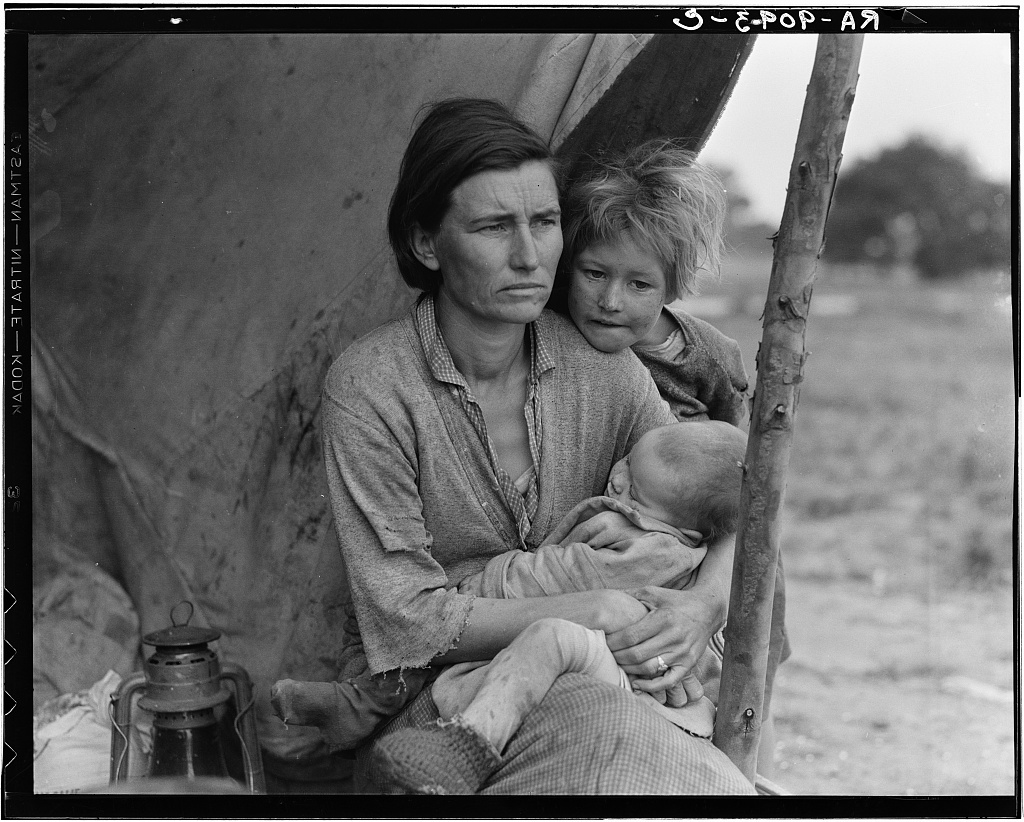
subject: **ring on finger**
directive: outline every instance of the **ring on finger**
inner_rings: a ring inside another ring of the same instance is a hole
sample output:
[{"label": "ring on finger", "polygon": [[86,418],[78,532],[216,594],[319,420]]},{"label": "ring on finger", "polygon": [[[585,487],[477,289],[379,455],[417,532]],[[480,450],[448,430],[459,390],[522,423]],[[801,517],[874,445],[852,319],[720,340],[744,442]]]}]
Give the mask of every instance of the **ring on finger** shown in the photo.
[{"label": "ring on finger", "polygon": [[658,662],[657,672],[659,675],[664,673],[669,670],[669,666],[660,654],[656,658],[657,664]]}]

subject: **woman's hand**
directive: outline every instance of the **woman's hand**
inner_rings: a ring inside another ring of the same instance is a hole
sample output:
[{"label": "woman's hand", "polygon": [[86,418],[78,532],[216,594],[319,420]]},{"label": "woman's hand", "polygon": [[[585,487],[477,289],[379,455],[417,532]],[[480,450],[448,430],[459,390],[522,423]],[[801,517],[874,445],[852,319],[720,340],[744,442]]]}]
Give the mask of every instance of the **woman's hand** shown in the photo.
[{"label": "woman's hand", "polygon": [[592,592],[599,600],[598,628],[609,635],[622,631],[642,620],[648,613],[648,608],[633,594],[618,590],[606,589]]},{"label": "woman's hand", "polygon": [[726,613],[720,602],[692,590],[680,591],[654,587],[627,592],[651,610],[637,621],[616,631],[608,632],[607,643],[620,666],[635,677],[634,687],[644,691],[667,690],[681,684],[688,699],[699,697],[699,684],[690,672],[704,651],[714,633],[724,625]]},{"label": "woman's hand", "polygon": [[[671,707],[680,707],[699,699],[704,693],[703,686],[695,674],[683,672],[681,666],[671,666],[665,674],[657,676],[649,680],[631,677],[631,687],[636,691],[647,692],[661,703]],[[665,687],[659,684],[673,680],[678,674],[681,678],[676,684]]]}]

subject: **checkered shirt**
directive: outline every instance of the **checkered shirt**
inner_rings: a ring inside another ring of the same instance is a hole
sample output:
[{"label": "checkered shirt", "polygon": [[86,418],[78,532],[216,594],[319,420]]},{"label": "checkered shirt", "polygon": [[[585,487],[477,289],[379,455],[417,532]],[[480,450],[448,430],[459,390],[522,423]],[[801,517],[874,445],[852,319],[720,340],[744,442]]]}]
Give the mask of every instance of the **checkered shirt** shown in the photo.
[{"label": "checkered shirt", "polygon": [[495,448],[487,432],[484,416],[465,379],[455,366],[448,348],[438,328],[433,297],[426,294],[420,301],[415,312],[415,325],[423,347],[429,367],[435,379],[450,386],[450,390],[458,396],[462,406],[486,450],[490,464],[507,505],[515,520],[523,547],[538,505],[538,480],[543,432],[540,397],[540,375],[555,366],[535,323],[528,325],[528,346],[530,354],[530,367],[527,398],[524,409],[533,468],[525,495],[519,492],[512,477],[498,464]]}]

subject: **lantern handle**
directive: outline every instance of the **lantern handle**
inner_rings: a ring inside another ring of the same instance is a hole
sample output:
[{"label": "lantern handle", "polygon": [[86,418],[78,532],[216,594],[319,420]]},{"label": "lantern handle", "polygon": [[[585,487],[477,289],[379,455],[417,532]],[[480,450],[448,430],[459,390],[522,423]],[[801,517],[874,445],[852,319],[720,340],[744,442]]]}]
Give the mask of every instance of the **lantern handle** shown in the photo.
[{"label": "lantern handle", "polygon": [[[173,627],[187,627],[194,613],[194,606],[192,602],[188,600],[183,600],[173,607],[170,612],[170,618]],[[187,605],[189,610],[187,616],[182,623],[175,618],[175,614],[182,605]]]},{"label": "lantern handle", "polygon": [[[125,768],[131,745],[128,734],[131,730],[131,717],[132,699],[134,692],[141,689],[147,682],[144,672],[136,672],[122,682],[117,690],[111,694],[108,711],[111,721],[111,732],[110,785],[126,779]],[[127,729],[127,733],[122,728]]]}]

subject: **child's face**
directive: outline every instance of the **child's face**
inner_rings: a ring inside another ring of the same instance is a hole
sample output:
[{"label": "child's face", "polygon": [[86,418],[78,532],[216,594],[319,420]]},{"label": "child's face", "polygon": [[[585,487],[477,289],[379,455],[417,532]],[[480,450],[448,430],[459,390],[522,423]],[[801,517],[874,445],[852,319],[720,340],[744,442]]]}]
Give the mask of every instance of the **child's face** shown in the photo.
[{"label": "child's face", "polygon": [[613,498],[640,512],[663,522],[672,523],[675,518],[671,509],[671,501],[665,499],[667,489],[671,488],[672,478],[657,451],[657,439],[652,431],[642,437],[629,454],[613,466],[606,488],[605,495]]},{"label": "child's face", "polygon": [[597,243],[589,246],[576,256],[570,270],[569,311],[574,322],[593,347],[608,353],[619,351],[645,339],[652,331],[664,304],[666,289],[665,273],[658,257],[638,246],[627,235],[613,243]]}]

